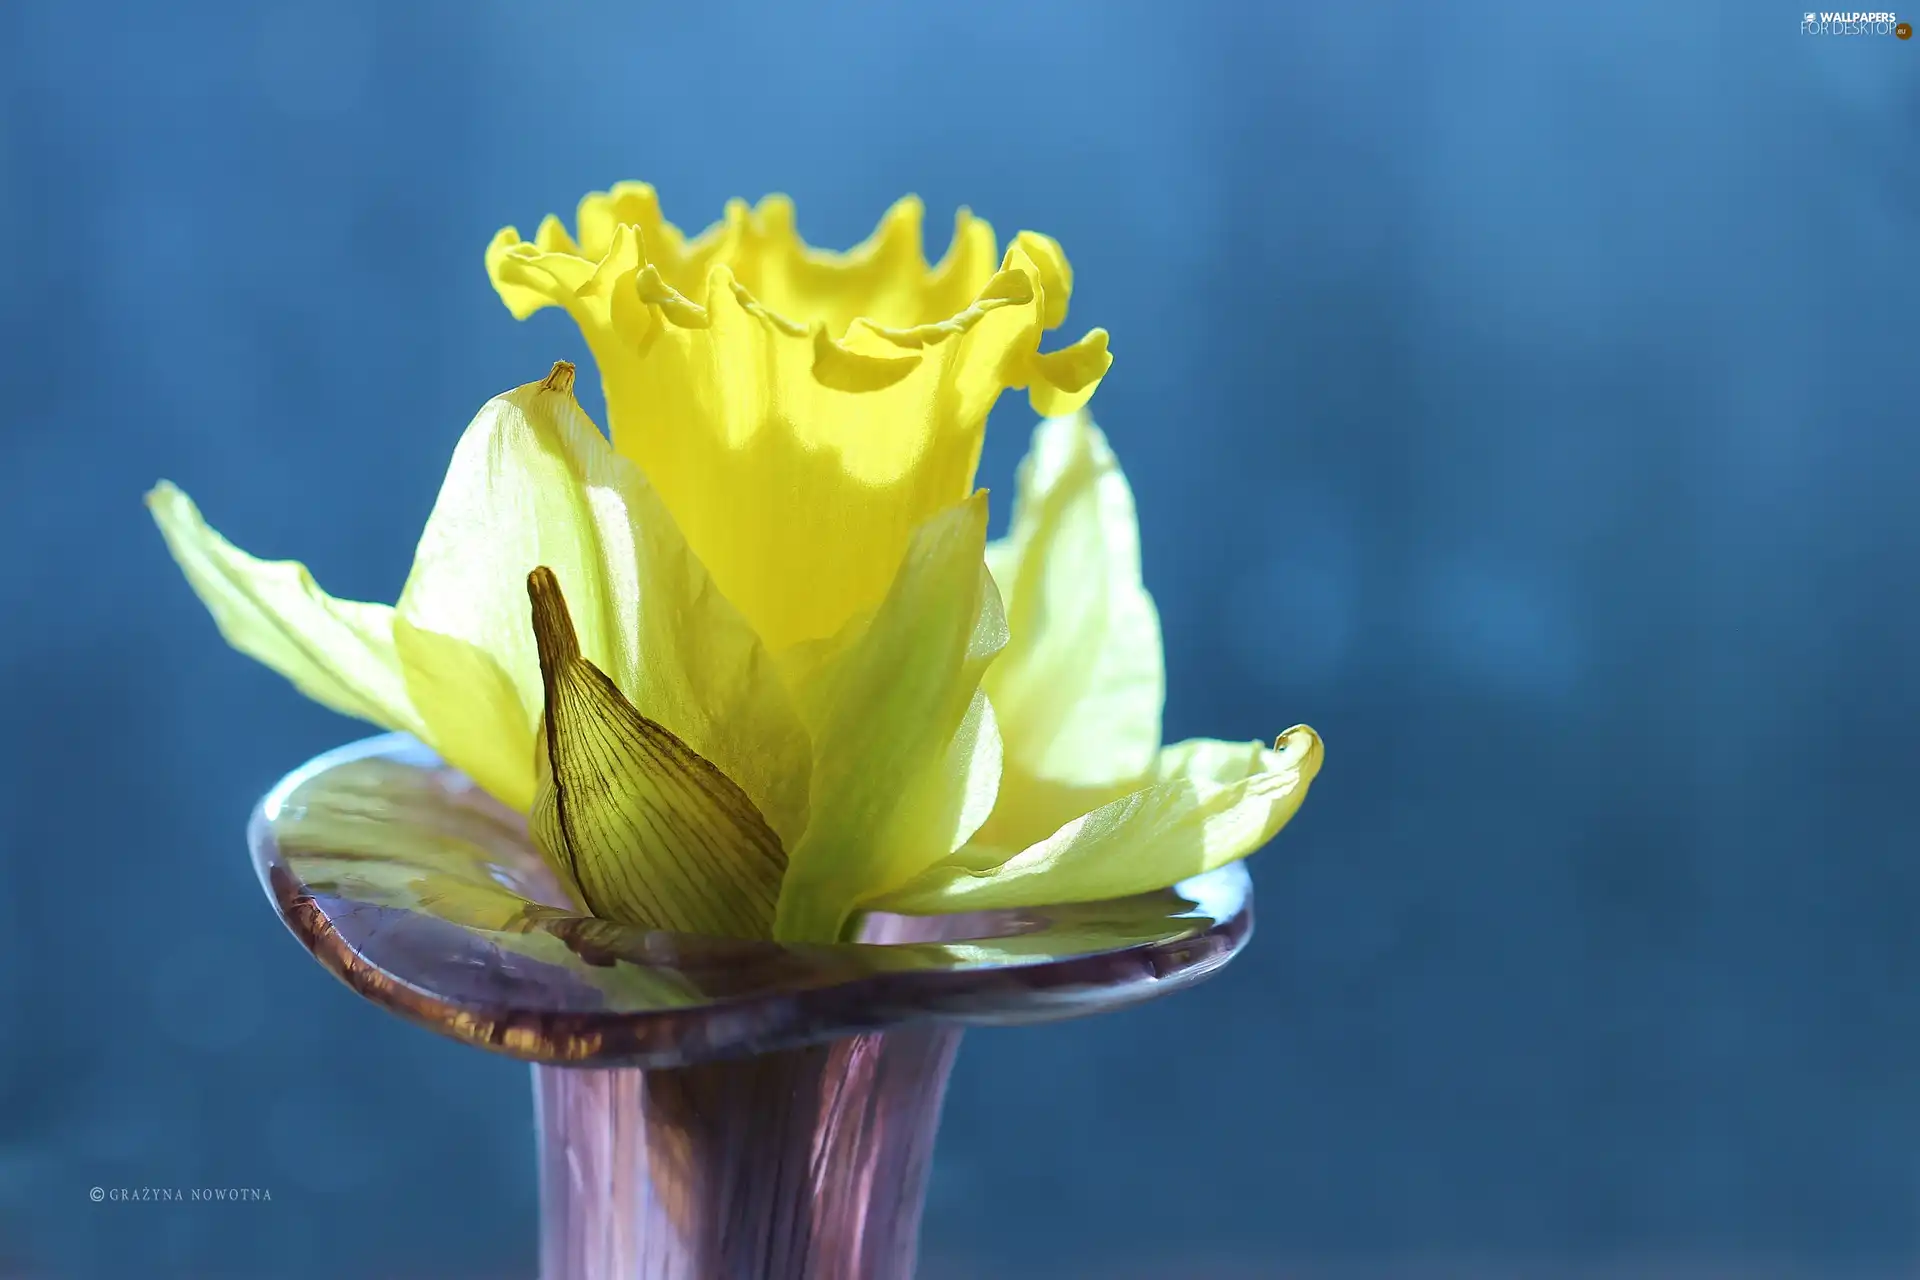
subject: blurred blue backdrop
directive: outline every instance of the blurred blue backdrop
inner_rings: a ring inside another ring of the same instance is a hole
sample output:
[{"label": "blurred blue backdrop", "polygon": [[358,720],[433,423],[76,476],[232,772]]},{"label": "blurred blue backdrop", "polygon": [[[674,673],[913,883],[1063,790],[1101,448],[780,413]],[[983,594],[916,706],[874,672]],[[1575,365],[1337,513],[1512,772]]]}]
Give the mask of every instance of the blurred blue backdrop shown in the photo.
[{"label": "blurred blue backdrop", "polygon": [[[1170,656],[1169,735],[1259,736],[1304,719],[1325,733],[1330,763],[1300,819],[1256,862],[1261,936],[1224,977],[1182,998],[1090,1024],[970,1035],[955,1078],[928,1217],[927,1276],[1907,1275],[1920,1265],[1920,843],[1915,834],[1920,435],[1914,431],[1920,48],[1888,38],[1806,37],[1785,5],[1304,6],[1275,2],[878,4],[10,3],[0,6],[0,467],[0,684],[0,1276],[529,1278],[535,1232],[527,1072],[388,1019],[322,973],[274,920],[243,854],[247,808],[291,764],[360,732],[225,648],[168,559],[138,500],[164,474],[249,550],[304,558],[335,593],[391,600],[457,434],[485,398],[584,351],[560,314],[513,323],[484,278],[484,243],[624,176],[651,179],[682,225],[704,225],[730,196],[789,191],[816,243],[851,245],[901,192],[1060,237],[1078,270],[1070,330],[1108,326],[1118,361],[1094,406],[1134,479]],[[91,1205],[93,1185],[262,1185],[270,1206]],[[1021,396],[997,411],[982,480],[1004,495],[1031,423]]]}]

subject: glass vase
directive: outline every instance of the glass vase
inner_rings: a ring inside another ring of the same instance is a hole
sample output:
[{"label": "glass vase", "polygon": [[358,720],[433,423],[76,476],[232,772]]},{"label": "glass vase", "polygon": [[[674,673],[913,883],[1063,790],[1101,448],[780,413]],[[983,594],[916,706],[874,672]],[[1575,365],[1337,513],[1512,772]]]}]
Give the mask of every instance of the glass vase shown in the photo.
[{"label": "glass vase", "polygon": [[808,946],[666,934],[581,916],[530,845],[523,821],[405,735],[384,735],[332,751],[289,775],[260,802],[249,828],[255,867],[282,920],[321,963],[364,998],[448,1037],[532,1063],[538,1132],[541,1280],[905,1280],[914,1270],[920,1219],[946,1082],[964,1026],[1048,1021],[1122,1007],[1193,984],[1226,964],[1251,936],[1253,895],[1238,863],[1158,893],[1099,903],[933,917],[868,914],[850,943]]}]

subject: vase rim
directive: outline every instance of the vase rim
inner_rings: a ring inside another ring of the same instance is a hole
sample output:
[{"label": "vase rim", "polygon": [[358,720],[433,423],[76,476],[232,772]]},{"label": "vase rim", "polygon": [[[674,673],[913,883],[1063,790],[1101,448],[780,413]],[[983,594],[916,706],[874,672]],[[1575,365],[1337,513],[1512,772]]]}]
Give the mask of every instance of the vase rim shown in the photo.
[{"label": "vase rim", "polygon": [[[262,886],[285,924],[317,959],[363,997],[419,1024],[478,1047],[549,1065],[664,1067],[743,1056],[913,1023],[1006,1024],[1057,1020],[1124,1007],[1193,985],[1226,965],[1251,938],[1252,880],[1237,862],[1160,891],[1124,899],[942,917],[870,916],[860,942],[789,944],[664,933],[592,919],[573,911],[533,850],[520,819],[406,734],[386,734],[344,744],[295,768],[262,798],[249,823],[249,845]],[[508,902],[527,902],[526,919],[504,924],[490,915]]]}]

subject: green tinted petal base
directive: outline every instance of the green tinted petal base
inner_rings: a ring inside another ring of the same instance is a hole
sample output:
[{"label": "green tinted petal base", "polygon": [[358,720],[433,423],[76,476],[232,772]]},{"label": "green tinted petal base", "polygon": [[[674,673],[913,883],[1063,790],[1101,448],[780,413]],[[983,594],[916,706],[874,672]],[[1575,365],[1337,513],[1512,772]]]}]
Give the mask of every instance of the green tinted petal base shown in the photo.
[{"label": "green tinted petal base", "polygon": [[1111,902],[938,917],[872,914],[856,922],[855,942],[815,946],[713,938],[621,926],[581,915],[535,851],[523,821],[409,737],[387,734],[318,757],[283,780],[257,807],[249,831],[255,866],[282,920],[323,965],[365,998],[443,1035],[534,1063],[541,1135],[542,1280],[598,1280],[602,1277],[894,1280],[911,1275],[922,1199],[945,1081],[963,1026],[1048,1021],[1123,1007],[1191,985],[1223,967],[1252,935],[1251,881],[1237,862],[1166,891]]}]

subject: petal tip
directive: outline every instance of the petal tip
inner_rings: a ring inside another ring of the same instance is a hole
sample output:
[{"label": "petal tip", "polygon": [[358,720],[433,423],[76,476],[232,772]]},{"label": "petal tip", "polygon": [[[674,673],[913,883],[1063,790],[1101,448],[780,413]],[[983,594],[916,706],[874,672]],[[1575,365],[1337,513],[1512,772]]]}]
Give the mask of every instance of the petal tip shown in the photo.
[{"label": "petal tip", "polygon": [[1277,736],[1272,751],[1287,756],[1290,761],[1299,762],[1294,766],[1310,777],[1318,772],[1324,760],[1324,744],[1319,735],[1311,727],[1301,724],[1288,729]]}]

